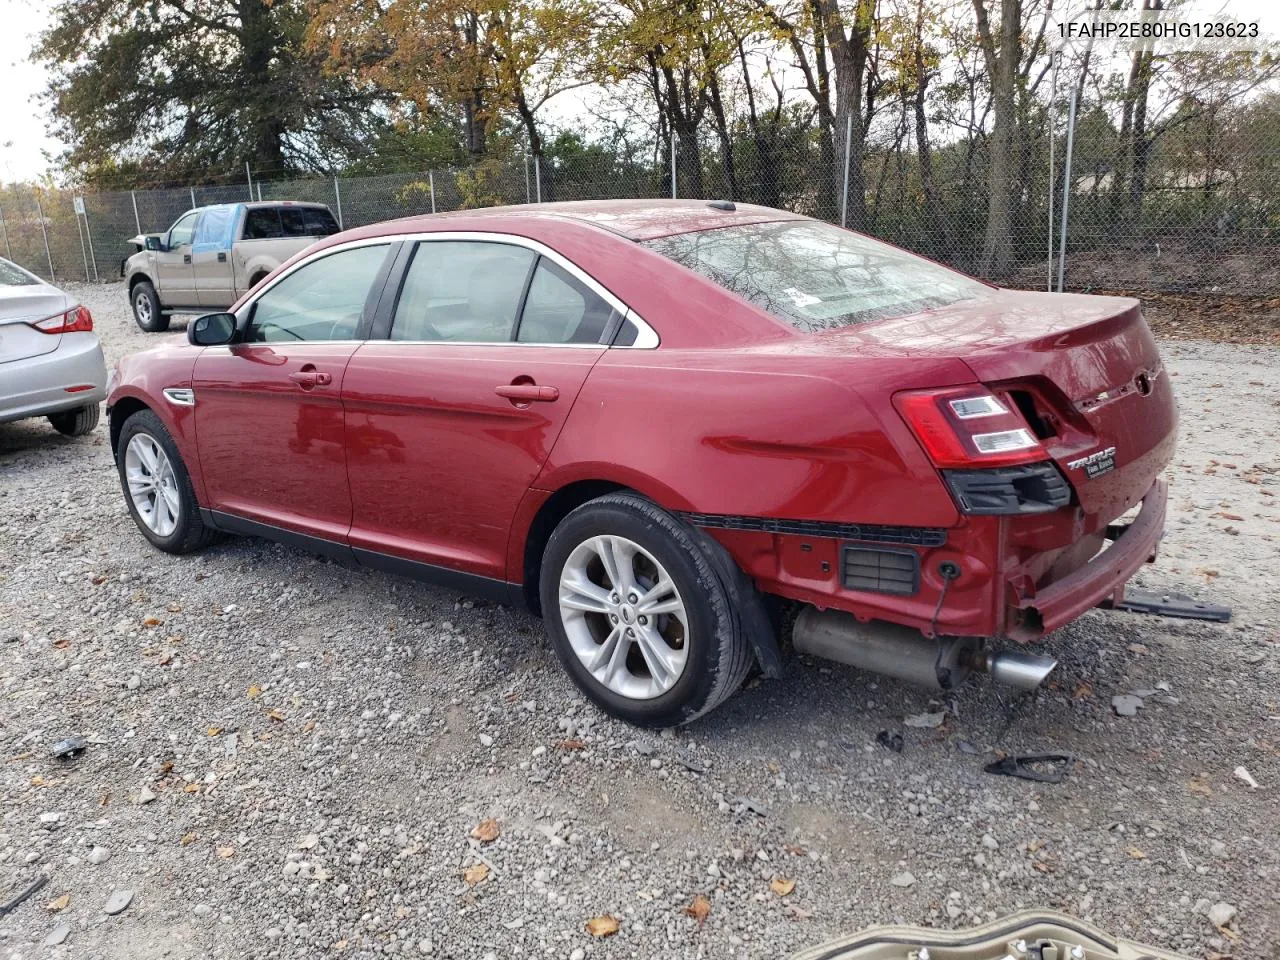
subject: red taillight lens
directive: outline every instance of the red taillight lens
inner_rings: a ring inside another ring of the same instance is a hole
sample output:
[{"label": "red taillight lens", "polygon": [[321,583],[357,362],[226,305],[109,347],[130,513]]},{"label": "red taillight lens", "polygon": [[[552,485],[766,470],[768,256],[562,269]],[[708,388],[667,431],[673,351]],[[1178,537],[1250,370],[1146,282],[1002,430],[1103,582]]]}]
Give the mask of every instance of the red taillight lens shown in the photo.
[{"label": "red taillight lens", "polygon": [[899,392],[893,399],[895,405],[924,447],[933,463],[940,468],[960,467],[1005,466],[1044,460],[1049,456],[1019,412],[981,387]]},{"label": "red taillight lens", "polygon": [[93,330],[93,320],[90,312],[85,306],[76,306],[65,313],[51,317],[33,324],[36,329],[49,334],[57,334],[77,332],[89,332]]}]

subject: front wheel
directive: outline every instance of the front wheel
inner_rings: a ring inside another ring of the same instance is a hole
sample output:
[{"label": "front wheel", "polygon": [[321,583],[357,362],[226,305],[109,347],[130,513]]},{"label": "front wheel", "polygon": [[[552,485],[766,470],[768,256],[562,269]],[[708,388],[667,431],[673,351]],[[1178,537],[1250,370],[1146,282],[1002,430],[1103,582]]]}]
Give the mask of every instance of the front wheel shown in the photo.
[{"label": "front wheel", "polygon": [[700,546],[696,532],[649,500],[630,494],[612,494],[589,502],[570,513],[551,535],[544,553],[540,584],[541,606],[556,653],[579,688],[607,713],[637,725],[656,727],[684,724],[714,709],[743,683],[752,660],[751,648],[720,572]]},{"label": "front wheel", "polygon": [[130,416],[122,425],[117,447],[117,467],[129,511],[142,534],[156,547],[168,553],[183,554],[202,548],[216,538],[216,532],[203,524],[190,478],[174,441],[158,417],[151,410],[141,410]]},{"label": "front wheel", "polygon": [[162,332],[168,330],[171,318],[161,312],[161,304],[154,286],[148,281],[140,281],[130,290],[131,304],[136,323],[145,332]]},{"label": "front wheel", "polygon": [[71,410],[48,415],[49,422],[53,428],[63,435],[74,437],[84,436],[92,432],[96,427],[100,418],[100,406],[96,402]]}]

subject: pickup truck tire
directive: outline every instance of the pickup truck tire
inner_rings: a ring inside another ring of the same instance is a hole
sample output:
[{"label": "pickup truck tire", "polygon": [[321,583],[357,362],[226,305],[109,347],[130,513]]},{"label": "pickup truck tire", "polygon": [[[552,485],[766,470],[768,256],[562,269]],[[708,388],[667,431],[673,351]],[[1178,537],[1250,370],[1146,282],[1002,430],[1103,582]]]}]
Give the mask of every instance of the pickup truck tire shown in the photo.
[{"label": "pickup truck tire", "polygon": [[161,312],[161,305],[154,286],[148,281],[140,281],[131,288],[130,297],[133,314],[137,325],[145,332],[162,332],[168,330],[171,317]]}]

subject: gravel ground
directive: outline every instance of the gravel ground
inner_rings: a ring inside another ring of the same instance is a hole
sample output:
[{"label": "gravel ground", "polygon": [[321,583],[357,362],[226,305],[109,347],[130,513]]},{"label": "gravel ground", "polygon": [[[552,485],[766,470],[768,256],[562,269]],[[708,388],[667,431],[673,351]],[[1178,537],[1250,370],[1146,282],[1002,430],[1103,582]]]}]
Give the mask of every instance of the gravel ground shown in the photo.
[{"label": "gravel ground", "polygon": [[[1182,342],[1165,347],[1184,411],[1165,550],[1140,583],[1234,604],[1235,620],[1224,626],[1094,611],[1051,640],[1063,663],[1048,689],[1020,699],[977,681],[940,704],[923,691],[832,664],[792,658],[784,680],[752,684],[711,716],[677,732],[644,733],[605,718],[574,694],[532,618],[388,575],[352,571],[262,540],[228,540],[195,557],[171,558],[148,547],[126,514],[103,425],[92,437],[68,441],[39,421],[0,426],[0,784],[0,900],[44,874],[48,885],[0,921],[0,957],[161,957],[774,958],[878,921],[960,927],[1029,905],[1064,909],[1124,935],[1196,956],[1280,957],[1280,581],[1276,570],[1280,484],[1280,349]],[[119,284],[77,290],[93,311],[110,360],[163,339],[134,328]],[[985,775],[994,751],[1070,751],[1080,759],[1060,786]],[[84,754],[65,763],[50,758],[53,743],[75,733],[90,741]],[[1111,697],[1139,690],[1142,710],[1117,717]],[[616,936],[593,938],[585,924],[604,915],[620,921]],[[906,727],[904,717],[946,711],[938,728]],[[903,733],[900,755],[875,744],[880,730]],[[106,915],[109,894],[133,891],[123,912]],[[469,834],[492,817],[500,834],[488,843]],[[701,923],[685,910],[702,894],[711,910]]]}]

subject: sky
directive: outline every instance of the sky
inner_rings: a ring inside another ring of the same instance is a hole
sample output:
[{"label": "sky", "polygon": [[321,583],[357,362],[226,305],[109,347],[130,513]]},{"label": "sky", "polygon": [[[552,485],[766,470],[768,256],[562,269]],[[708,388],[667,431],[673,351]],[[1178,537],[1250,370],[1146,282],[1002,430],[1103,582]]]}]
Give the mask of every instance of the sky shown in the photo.
[{"label": "sky", "polygon": [[[39,32],[48,25],[48,12],[55,0],[0,0],[0,73],[0,183],[38,178],[50,169],[62,146],[48,131],[49,119],[36,97],[46,86],[48,77],[44,68],[29,61],[30,51]],[[1280,0],[1195,0],[1197,8],[1224,11],[1245,20],[1258,20],[1272,37],[1280,33]],[[549,111],[557,120],[565,111],[561,109]]]}]

